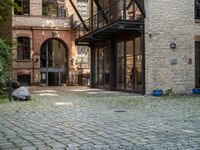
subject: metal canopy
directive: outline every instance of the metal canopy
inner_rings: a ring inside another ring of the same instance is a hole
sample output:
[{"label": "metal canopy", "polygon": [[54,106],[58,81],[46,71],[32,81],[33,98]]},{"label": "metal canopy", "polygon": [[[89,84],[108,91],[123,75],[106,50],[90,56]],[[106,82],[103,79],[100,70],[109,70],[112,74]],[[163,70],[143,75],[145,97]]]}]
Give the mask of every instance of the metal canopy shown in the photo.
[{"label": "metal canopy", "polygon": [[139,31],[139,32],[143,31],[143,27],[144,23],[141,21],[135,21],[119,20],[107,26],[97,29],[96,31],[90,32],[87,34],[81,37],[76,39],[76,44],[79,45],[90,45],[90,43],[95,41],[98,40],[105,39],[109,39],[113,34],[122,32],[127,31]]}]

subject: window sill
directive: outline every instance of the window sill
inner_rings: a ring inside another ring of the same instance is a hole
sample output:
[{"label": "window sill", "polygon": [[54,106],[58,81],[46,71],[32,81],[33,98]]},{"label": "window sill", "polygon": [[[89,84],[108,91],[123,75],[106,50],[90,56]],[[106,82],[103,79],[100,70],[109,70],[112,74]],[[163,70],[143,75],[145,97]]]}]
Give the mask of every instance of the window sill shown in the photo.
[{"label": "window sill", "polygon": [[30,13],[29,15],[18,15],[14,14],[14,17],[30,17]]},{"label": "window sill", "polygon": [[14,15],[14,17],[40,17],[46,19],[69,19],[69,17],[60,17],[52,16],[38,15]]},{"label": "window sill", "polygon": [[70,17],[63,17],[55,16],[51,16],[41,15],[42,18],[55,19],[65,19]]},{"label": "window sill", "polygon": [[31,62],[31,60],[16,60],[16,62]]}]

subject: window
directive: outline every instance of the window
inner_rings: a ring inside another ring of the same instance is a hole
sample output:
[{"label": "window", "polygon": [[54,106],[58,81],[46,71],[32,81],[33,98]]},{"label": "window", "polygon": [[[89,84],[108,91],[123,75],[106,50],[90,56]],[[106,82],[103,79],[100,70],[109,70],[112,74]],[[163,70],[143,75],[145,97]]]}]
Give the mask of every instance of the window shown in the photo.
[{"label": "window", "polygon": [[14,14],[17,15],[30,15],[30,4],[29,0],[17,0],[13,1],[17,4],[18,4],[18,5],[21,9],[19,12],[16,8],[14,11]]},{"label": "window", "polygon": [[87,5],[88,1],[86,0],[78,0],[77,3],[77,8],[83,19],[86,20],[88,16],[87,13]]},{"label": "window", "polygon": [[30,60],[30,38],[26,37],[18,37],[17,40],[18,44],[17,49],[17,59],[20,60]]},{"label": "window", "polygon": [[200,19],[200,0],[195,0],[195,17],[196,19]]},{"label": "window", "polygon": [[27,86],[31,85],[31,76],[30,75],[22,74],[23,75],[18,75],[17,77],[17,81],[23,86]]},{"label": "window", "polygon": [[89,53],[89,49],[85,46],[78,46],[77,53],[77,64],[78,68],[88,68],[89,66],[89,55],[88,57]]},{"label": "window", "polygon": [[64,5],[64,1],[62,0],[57,1],[59,0],[43,0],[43,5],[42,3],[43,7],[43,16],[58,17],[66,17],[66,11]]}]

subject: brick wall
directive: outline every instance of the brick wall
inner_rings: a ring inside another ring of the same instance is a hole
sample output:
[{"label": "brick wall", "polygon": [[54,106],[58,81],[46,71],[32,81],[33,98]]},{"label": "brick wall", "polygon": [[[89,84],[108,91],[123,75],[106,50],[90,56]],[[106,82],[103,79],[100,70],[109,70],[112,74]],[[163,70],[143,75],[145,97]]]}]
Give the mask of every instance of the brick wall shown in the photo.
[{"label": "brick wall", "polygon": [[[15,45],[13,48],[13,52],[12,71],[13,79],[17,80],[17,75],[24,74],[32,75],[31,76],[31,82],[33,82],[33,75],[34,77],[34,83],[40,83],[40,52],[41,47],[43,43],[47,40],[51,38],[55,38],[63,41],[67,46],[69,55],[67,59],[69,66],[69,71],[68,69],[69,77],[69,81],[70,83],[74,83],[78,82],[76,77],[77,71],[75,63],[71,63],[72,58],[76,62],[76,55],[75,38],[74,31],[70,26],[70,18],[68,17],[64,18],[54,17],[42,16],[42,0],[31,0],[30,3],[30,16],[19,16],[13,15],[12,18],[12,37],[13,41],[16,41],[18,36],[23,36],[30,37],[31,41],[31,59],[28,61],[18,61],[17,58],[17,48]],[[34,56],[34,60],[38,59],[39,61],[34,63],[34,65],[32,59]],[[68,10],[68,11],[72,11],[71,9],[71,5],[70,5]],[[71,16],[74,12],[70,12]],[[52,34],[54,31],[55,35]],[[34,70],[33,72],[33,67],[34,66]]]},{"label": "brick wall", "polygon": [[[192,88],[194,88],[195,84],[195,56],[194,51],[195,35],[200,35],[199,25],[195,24],[194,13],[194,1],[186,0],[149,0],[145,2],[145,6],[147,14],[147,18],[145,19],[146,31],[145,33],[146,39],[146,90],[148,95],[154,89],[161,89],[165,91],[167,89],[173,87],[174,91],[178,93],[190,93]],[[173,42],[177,43],[177,48],[173,49],[170,48],[170,43]],[[177,61],[177,64],[171,64],[170,61]]]}]

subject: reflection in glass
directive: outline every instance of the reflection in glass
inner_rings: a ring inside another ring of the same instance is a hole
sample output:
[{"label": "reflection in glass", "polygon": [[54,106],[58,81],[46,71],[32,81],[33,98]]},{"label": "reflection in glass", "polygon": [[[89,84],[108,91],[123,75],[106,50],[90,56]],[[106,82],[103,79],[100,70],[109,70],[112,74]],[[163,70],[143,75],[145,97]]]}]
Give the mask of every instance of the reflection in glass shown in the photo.
[{"label": "reflection in glass", "polygon": [[137,38],[135,38],[135,91],[141,91],[142,89],[142,61],[141,46],[141,38],[139,37]]},{"label": "reflection in glass", "polygon": [[95,73],[96,71],[95,83],[97,87],[105,88],[109,88],[110,86],[110,55],[108,49],[109,48],[104,47],[102,48],[97,48],[95,54],[96,52],[95,57]]},{"label": "reflection in glass", "polygon": [[120,89],[124,89],[124,42],[118,42],[117,45],[117,88]]},{"label": "reflection in glass", "polygon": [[134,63],[133,50],[133,41],[127,41],[126,44],[126,89],[129,90],[133,90],[134,78],[133,73],[135,69],[134,68],[133,61]]}]

